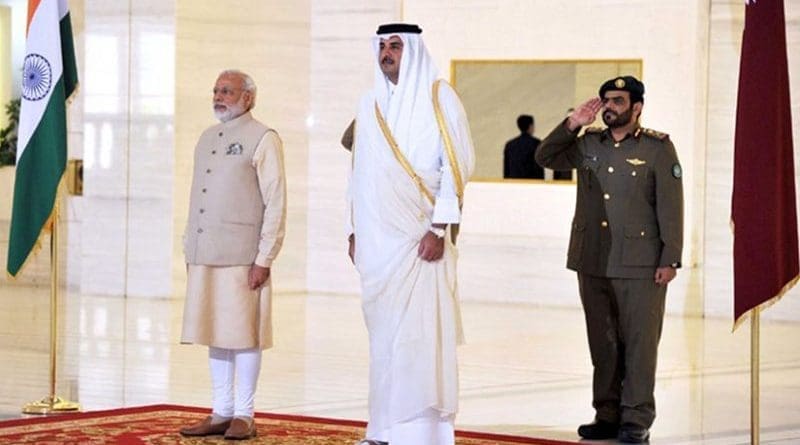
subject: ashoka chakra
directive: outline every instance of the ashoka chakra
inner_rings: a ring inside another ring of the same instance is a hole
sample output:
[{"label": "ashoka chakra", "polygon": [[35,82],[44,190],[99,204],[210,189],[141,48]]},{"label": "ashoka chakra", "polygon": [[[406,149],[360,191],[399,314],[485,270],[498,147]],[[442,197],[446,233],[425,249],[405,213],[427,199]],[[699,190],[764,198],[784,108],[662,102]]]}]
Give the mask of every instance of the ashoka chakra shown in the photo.
[{"label": "ashoka chakra", "polygon": [[42,56],[38,54],[32,53],[26,56],[23,66],[22,96],[29,101],[37,101],[45,97],[50,91],[52,84],[52,70],[49,62]]}]

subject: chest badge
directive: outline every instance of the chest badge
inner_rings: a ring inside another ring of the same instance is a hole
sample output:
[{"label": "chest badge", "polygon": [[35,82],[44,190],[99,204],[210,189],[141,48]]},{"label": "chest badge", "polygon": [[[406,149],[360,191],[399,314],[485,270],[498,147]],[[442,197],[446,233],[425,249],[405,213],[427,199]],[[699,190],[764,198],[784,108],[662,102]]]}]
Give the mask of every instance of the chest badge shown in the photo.
[{"label": "chest badge", "polygon": [[626,159],[626,161],[630,164],[634,166],[638,166],[646,164],[646,161],[636,158],[632,158],[634,159]]},{"label": "chest badge", "polygon": [[229,145],[226,150],[226,155],[241,155],[243,152],[243,147],[240,143],[236,142]]}]

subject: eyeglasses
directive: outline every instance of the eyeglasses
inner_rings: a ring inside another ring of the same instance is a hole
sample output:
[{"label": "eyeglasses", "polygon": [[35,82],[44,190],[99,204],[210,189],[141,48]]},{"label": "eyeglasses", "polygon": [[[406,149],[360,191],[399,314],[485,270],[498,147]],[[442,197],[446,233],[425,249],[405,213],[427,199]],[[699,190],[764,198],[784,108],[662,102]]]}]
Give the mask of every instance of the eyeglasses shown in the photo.
[{"label": "eyeglasses", "polygon": [[232,96],[237,91],[242,89],[237,88],[233,88],[223,87],[221,88],[213,88],[213,95],[217,96],[216,95],[220,93],[224,96]]}]

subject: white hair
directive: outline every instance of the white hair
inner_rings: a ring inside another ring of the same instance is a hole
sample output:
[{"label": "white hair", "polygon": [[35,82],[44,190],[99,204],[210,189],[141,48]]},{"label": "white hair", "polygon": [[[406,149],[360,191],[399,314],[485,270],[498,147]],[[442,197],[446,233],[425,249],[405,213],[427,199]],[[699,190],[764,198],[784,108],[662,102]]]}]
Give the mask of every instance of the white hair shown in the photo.
[{"label": "white hair", "polygon": [[221,72],[218,77],[229,75],[233,75],[238,76],[243,80],[244,86],[243,90],[250,92],[252,99],[250,108],[246,112],[255,107],[257,92],[257,88],[255,83],[252,78],[244,72],[237,69],[228,69]]}]

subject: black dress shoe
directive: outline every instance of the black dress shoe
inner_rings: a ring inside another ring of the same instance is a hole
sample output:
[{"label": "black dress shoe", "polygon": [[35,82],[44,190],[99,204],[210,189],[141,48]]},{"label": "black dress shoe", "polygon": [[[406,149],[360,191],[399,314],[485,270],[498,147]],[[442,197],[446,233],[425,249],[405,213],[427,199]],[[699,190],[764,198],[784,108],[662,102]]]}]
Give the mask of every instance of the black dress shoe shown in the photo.
[{"label": "black dress shoe", "polygon": [[644,443],[648,442],[649,438],[649,432],[647,428],[644,428],[633,425],[623,424],[619,431],[619,434],[617,438],[619,442],[626,443]]},{"label": "black dress shoe", "polygon": [[599,440],[617,438],[619,431],[619,425],[616,423],[607,422],[602,420],[596,420],[589,424],[580,425],[577,431],[580,436],[585,439],[595,440]]}]

